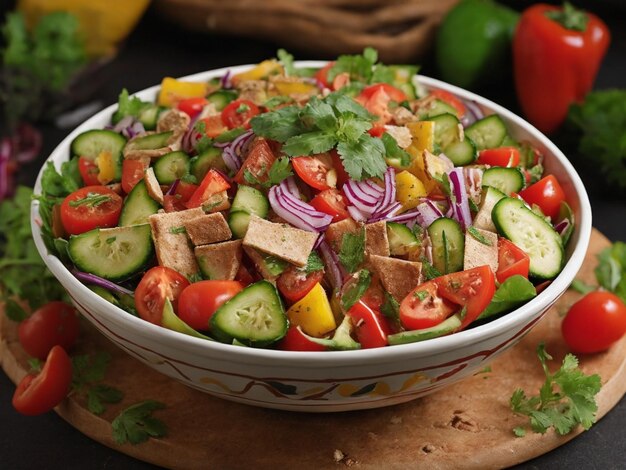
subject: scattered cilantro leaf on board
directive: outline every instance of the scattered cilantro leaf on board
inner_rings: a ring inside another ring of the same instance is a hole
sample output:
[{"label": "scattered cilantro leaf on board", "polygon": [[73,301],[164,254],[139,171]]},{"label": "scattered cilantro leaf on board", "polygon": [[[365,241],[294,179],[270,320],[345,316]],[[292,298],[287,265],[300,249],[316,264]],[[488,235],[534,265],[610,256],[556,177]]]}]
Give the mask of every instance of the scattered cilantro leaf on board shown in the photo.
[{"label": "scattered cilantro leaf on board", "polygon": [[[542,434],[552,427],[560,435],[567,434],[574,430],[578,425],[582,425],[584,429],[589,429],[595,421],[595,416],[598,408],[595,397],[601,388],[601,380],[599,375],[585,375],[578,367],[578,359],[573,354],[567,354],[564,359],[561,368],[552,374],[547,367],[547,361],[553,358],[546,352],[544,344],[540,343],[537,348],[537,353],[546,377],[546,381],[541,387],[538,396],[527,397],[523,389],[516,389],[510,399],[510,406],[513,412],[529,417],[530,426],[533,431]],[[513,432],[518,436],[524,435],[519,429]]]},{"label": "scattered cilantro leaf on board", "polygon": [[112,422],[113,438],[117,444],[121,444],[130,443],[135,445],[146,441],[151,437],[164,437],[167,433],[167,429],[164,423],[152,416],[152,412],[165,408],[165,405],[159,402],[151,400],[147,400],[131,406],[122,411]]},{"label": "scattered cilantro leaf on board", "polygon": [[93,354],[76,355],[72,357],[72,366],[73,372],[71,388],[72,393],[85,394],[87,398],[87,407],[93,413],[98,415],[105,411],[104,403],[117,403],[121,401],[123,396],[122,392],[115,388],[104,384],[98,383],[104,379],[105,373],[111,359],[110,353],[105,352],[100,352]]},{"label": "scattered cilantro leaf on board", "polygon": [[363,229],[357,234],[347,233],[343,235],[339,257],[340,262],[348,272],[354,272],[363,261],[365,256],[365,233]]},{"label": "scattered cilantro leaf on board", "polygon": [[98,384],[91,388],[87,392],[87,409],[94,414],[99,415],[103,413],[106,410],[105,403],[110,404],[119,403],[123,398],[123,393],[119,390],[113,387],[103,384]]}]

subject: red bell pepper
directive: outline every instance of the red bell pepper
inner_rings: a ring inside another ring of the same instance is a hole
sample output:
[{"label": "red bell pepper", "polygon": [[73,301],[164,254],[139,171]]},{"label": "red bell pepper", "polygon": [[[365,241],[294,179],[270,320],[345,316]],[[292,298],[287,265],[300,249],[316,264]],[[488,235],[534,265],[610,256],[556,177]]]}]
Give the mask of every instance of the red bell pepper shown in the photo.
[{"label": "red bell pepper", "polygon": [[563,7],[540,4],[533,5],[523,12],[516,30],[513,41],[513,54],[516,90],[521,107],[528,120],[542,131],[548,133],[555,131],[565,119],[570,105],[575,102],[581,102],[591,89],[601,62],[607,50],[610,40],[610,33],[605,23],[593,14],[576,9],[566,2]]}]

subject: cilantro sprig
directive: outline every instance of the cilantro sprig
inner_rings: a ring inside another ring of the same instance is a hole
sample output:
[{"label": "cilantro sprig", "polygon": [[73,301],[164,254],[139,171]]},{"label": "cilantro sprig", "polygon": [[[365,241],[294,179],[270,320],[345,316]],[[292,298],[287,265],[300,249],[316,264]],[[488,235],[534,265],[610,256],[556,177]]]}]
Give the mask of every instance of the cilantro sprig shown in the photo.
[{"label": "cilantro sprig", "polygon": [[113,387],[100,383],[104,378],[106,370],[112,357],[106,352],[100,352],[92,355],[78,355],[72,357],[72,366],[73,372],[71,388],[72,393],[79,394],[85,394],[87,399],[87,406],[90,411],[97,415],[102,414],[106,409],[105,404],[119,403],[123,397],[123,393],[119,390]]},{"label": "cilantro sprig", "polygon": [[116,443],[121,444],[129,443],[134,444],[138,444],[146,441],[151,437],[164,437],[167,433],[167,428],[163,422],[152,416],[152,412],[165,408],[165,405],[159,402],[151,400],[147,400],[131,406],[122,411],[112,422],[113,436]]},{"label": "cilantro sprig", "polygon": [[365,256],[365,233],[362,229],[358,234],[346,233],[343,236],[339,255],[339,259],[344,268],[349,272],[353,272],[363,263]]},{"label": "cilantro sprig", "polygon": [[323,153],[336,148],[347,172],[352,179],[359,180],[369,177],[381,177],[386,169],[385,157],[386,153],[385,145],[382,140],[371,136],[367,133],[375,117],[351,98],[340,93],[332,93],[324,98],[312,97],[304,107],[290,106],[256,116],[251,121],[252,128],[257,135],[283,143],[282,152],[291,157]]},{"label": "cilantro sprig", "polygon": [[[595,421],[598,407],[595,398],[601,387],[601,379],[599,375],[586,375],[578,368],[578,360],[573,354],[566,354],[561,367],[555,372],[551,374],[546,361],[554,359],[546,352],[544,343],[540,343],[537,348],[537,354],[546,377],[545,383],[541,386],[538,396],[527,397],[522,389],[516,389],[510,400],[511,408],[515,413],[529,417],[531,430],[542,434],[552,427],[558,434],[563,435],[570,433],[580,424],[585,429],[589,429]],[[519,427],[512,431],[519,437],[525,435],[525,428]]]}]

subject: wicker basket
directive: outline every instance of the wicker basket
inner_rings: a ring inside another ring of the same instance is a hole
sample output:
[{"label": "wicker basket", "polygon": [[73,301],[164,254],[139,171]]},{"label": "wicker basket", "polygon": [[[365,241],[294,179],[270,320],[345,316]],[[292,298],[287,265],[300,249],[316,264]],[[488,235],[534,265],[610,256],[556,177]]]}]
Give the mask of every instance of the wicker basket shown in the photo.
[{"label": "wicker basket", "polygon": [[424,54],[428,49],[437,26],[447,12],[459,0],[201,0],[155,0],[155,7],[160,14],[190,30],[220,33],[270,40],[285,48],[313,53],[318,57],[361,52],[365,46],[375,47],[379,52],[381,59],[389,63],[411,62]]}]

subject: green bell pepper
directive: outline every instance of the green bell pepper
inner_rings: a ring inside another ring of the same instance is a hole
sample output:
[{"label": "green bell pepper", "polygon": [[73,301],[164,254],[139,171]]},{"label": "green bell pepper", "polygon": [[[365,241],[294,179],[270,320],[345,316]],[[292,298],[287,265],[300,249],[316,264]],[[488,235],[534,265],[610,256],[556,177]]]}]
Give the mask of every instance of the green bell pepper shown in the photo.
[{"label": "green bell pepper", "polygon": [[469,88],[478,84],[488,74],[492,74],[505,64],[510,47],[512,37],[520,14],[509,8],[498,4],[491,0],[462,0],[445,17],[438,31],[436,43],[436,59],[442,79],[446,81],[464,88]]}]

